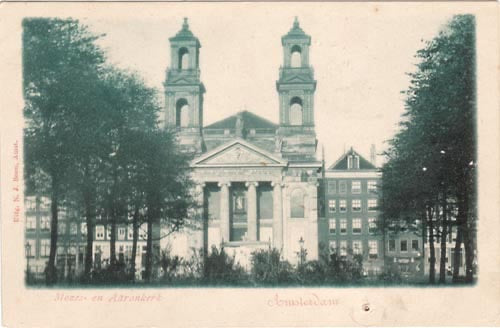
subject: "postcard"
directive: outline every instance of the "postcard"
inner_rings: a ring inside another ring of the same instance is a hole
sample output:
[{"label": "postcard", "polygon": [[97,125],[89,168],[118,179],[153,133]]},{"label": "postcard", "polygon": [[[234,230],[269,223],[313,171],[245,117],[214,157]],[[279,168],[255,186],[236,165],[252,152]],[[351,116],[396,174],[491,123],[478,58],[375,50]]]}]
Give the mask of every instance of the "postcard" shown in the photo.
[{"label": "postcard", "polygon": [[499,324],[500,287],[499,222],[498,8],[495,2],[401,3],[328,2],[50,3],[11,3],[0,6],[1,79],[2,267],[3,326],[10,327],[171,327],[244,326],[491,326]]}]

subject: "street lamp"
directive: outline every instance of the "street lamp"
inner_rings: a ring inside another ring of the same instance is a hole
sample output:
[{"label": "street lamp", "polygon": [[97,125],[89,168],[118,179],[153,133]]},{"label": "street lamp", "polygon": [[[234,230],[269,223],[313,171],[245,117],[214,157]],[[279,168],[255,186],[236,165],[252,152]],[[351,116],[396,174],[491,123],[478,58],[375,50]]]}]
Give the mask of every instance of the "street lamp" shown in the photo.
[{"label": "street lamp", "polygon": [[300,249],[299,254],[299,260],[301,265],[303,265],[305,261],[306,255],[307,257],[307,252],[304,248],[304,244],[305,242],[302,236],[301,236],[299,240]]},{"label": "street lamp", "polygon": [[30,274],[29,259],[31,255],[31,244],[27,241],[26,240],[25,249],[25,253],[27,261],[26,272],[26,277],[28,283],[30,280]]},{"label": "street lamp", "polygon": [[305,242],[302,236],[301,236],[299,240],[300,247],[302,250]]}]

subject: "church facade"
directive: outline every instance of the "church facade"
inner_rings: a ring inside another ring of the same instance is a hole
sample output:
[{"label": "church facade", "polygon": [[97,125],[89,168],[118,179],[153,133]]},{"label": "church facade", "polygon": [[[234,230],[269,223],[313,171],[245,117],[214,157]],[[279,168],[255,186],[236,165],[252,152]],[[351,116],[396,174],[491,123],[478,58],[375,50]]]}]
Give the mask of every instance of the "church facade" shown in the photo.
[{"label": "church facade", "polygon": [[314,97],[316,82],[309,60],[311,37],[304,32],[296,19],[288,33],[281,38],[283,50],[283,60],[276,86],[279,103],[279,123],[275,124],[248,111],[243,111],[207,126],[203,125],[204,108],[203,104],[204,86],[201,80],[199,64],[201,43],[191,31],[185,18],[182,29],[170,39],[171,63],[167,70],[165,84],[165,121],[167,128],[175,129],[181,149],[192,154],[194,158],[191,164],[193,179],[196,184],[195,194],[201,206],[197,213],[199,227],[187,229],[162,241],[161,248],[170,247],[174,252],[186,255],[185,250],[192,248],[222,247],[244,264],[252,251],[261,248],[275,247],[281,251],[284,258],[292,262],[297,260],[297,254],[303,246],[308,251],[307,259],[316,259],[318,255],[318,189],[322,164],[316,157],[317,142],[314,123]]}]

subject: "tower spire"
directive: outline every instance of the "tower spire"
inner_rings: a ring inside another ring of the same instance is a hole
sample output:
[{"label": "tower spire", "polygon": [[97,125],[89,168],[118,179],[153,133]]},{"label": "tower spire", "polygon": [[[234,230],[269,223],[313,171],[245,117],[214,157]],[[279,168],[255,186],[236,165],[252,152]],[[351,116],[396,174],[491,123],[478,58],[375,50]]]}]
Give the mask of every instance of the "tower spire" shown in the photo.
[{"label": "tower spire", "polygon": [[[309,63],[309,53],[311,42],[311,37],[305,33],[299,25],[298,17],[295,17],[292,28],[281,38],[283,50],[283,64],[280,69],[278,81],[276,83],[277,90],[280,98],[280,128],[278,133],[283,137],[283,151],[292,158],[296,159],[300,158],[315,159],[317,149],[316,136],[314,126],[314,94],[316,87],[316,83],[313,70]],[[297,134],[301,136],[299,142],[296,138]]]},{"label": "tower spire", "polygon": [[167,126],[176,128],[177,134],[181,140],[182,148],[191,153],[200,153],[203,147],[203,143],[201,129],[203,125],[203,96],[205,89],[203,84],[200,79],[199,60],[201,44],[196,36],[189,29],[188,18],[184,17],[181,30],[174,36],[169,39],[170,43],[171,61],[169,68],[167,70],[166,79],[164,84],[165,90],[165,121]]}]

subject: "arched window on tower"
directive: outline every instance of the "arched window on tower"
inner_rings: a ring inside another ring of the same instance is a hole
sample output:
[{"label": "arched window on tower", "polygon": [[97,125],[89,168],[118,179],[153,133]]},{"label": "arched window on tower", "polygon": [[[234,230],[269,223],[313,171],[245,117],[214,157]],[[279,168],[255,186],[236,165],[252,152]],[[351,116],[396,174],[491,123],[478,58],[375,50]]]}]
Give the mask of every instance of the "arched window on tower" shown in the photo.
[{"label": "arched window on tower", "polygon": [[290,105],[290,125],[302,125],[303,117],[303,113],[302,102],[301,98],[297,97],[293,97],[291,100]]},{"label": "arched window on tower", "polygon": [[187,48],[183,47],[179,49],[178,58],[179,62],[178,65],[179,69],[188,69],[189,67],[189,52]]},{"label": "arched window on tower", "polygon": [[302,66],[301,57],[301,49],[298,45],[294,45],[291,50],[291,67],[296,68],[300,67]]},{"label": "arched window on tower", "polygon": [[305,204],[303,191],[300,189],[296,189],[292,191],[290,199],[291,217],[292,218],[304,218],[305,216],[305,210],[304,206]]},{"label": "arched window on tower", "polygon": [[176,126],[179,127],[187,127],[189,124],[189,105],[186,99],[182,98],[177,101],[176,106]]}]

